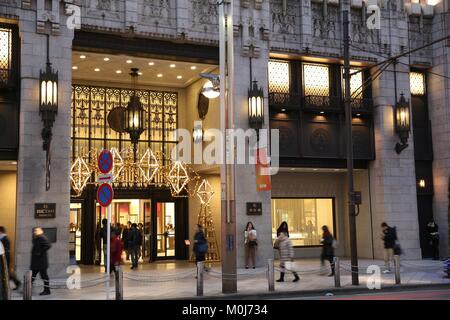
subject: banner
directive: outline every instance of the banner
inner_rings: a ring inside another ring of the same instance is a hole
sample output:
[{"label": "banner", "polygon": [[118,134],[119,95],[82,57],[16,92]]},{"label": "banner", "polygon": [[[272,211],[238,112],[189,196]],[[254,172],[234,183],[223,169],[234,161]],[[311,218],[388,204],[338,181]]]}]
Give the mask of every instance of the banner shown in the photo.
[{"label": "banner", "polygon": [[257,150],[257,157],[256,166],[256,184],[258,192],[267,191],[271,190],[270,167],[267,155],[267,148],[261,148]]}]

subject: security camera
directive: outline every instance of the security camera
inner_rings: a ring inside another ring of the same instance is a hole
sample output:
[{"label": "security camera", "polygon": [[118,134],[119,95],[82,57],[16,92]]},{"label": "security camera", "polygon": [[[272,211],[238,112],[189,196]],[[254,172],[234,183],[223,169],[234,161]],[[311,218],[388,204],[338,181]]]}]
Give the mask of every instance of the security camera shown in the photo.
[{"label": "security camera", "polygon": [[203,78],[210,80],[214,87],[214,88],[218,88],[220,85],[220,78],[218,74],[206,73],[200,73],[200,76]]}]

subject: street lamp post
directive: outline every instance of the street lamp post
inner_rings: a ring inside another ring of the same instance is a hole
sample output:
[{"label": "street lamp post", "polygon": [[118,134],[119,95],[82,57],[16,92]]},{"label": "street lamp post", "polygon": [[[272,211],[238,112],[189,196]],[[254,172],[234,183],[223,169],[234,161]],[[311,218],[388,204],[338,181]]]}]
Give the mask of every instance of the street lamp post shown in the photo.
[{"label": "street lamp post", "polygon": [[351,77],[350,72],[350,62],[349,47],[350,43],[349,32],[349,21],[348,12],[346,9],[343,13],[343,31],[344,53],[344,68],[345,90],[344,96],[345,108],[346,130],[347,169],[348,191],[348,207],[349,221],[350,241],[351,259],[352,281],[352,285],[359,285],[357,249],[356,223],[355,198],[353,176],[353,152],[352,129],[352,114],[351,103],[350,80]]}]

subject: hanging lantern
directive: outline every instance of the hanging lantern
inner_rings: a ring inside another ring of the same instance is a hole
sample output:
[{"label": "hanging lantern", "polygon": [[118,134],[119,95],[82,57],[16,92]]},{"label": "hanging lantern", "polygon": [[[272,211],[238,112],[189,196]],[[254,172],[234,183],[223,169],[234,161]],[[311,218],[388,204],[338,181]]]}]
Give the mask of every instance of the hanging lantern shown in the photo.
[{"label": "hanging lantern", "polygon": [[400,139],[400,143],[396,143],[395,149],[398,154],[403,150],[408,147],[407,141],[408,141],[410,129],[410,111],[409,104],[404,97],[404,95],[402,92],[400,99],[395,107],[395,130],[398,135]]},{"label": "hanging lantern", "polygon": [[130,135],[131,142],[136,146],[139,140],[141,134],[144,132],[145,128],[144,123],[145,119],[144,110],[138,96],[136,96],[136,83],[138,75],[138,68],[132,68],[130,74],[133,80],[133,95],[131,96],[126,109],[124,113],[123,120],[123,127],[124,131]]},{"label": "hanging lantern", "polygon": [[248,92],[248,111],[249,123],[250,127],[257,130],[262,128],[264,121],[264,94],[262,88],[258,88],[256,79],[254,82],[253,80],[253,85]]}]

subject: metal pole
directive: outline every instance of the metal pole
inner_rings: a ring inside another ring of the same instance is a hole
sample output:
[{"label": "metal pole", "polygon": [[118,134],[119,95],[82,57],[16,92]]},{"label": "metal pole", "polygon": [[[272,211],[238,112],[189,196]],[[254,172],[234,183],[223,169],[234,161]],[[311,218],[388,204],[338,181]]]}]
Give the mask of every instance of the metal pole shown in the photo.
[{"label": "metal pole", "polygon": [[272,259],[268,259],[268,285],[269,291],[275,291],[275,286],[274,277],[275,279],[274,272],[274,260]]},{"label": "metal pole", "polygon": [[352,280],[352,285],[359,285],[358,263],[357,254],[356,220],[355,212],[354,195],[353,172],[353,153],[352,130],[352,116],[351,103],[350,80],[350,60],[349,47],[350,43],[349,32],[349,23],[348,10],[343,10],[343,30],[344,52],[344,67],[345,89],[345,107],[346,129],[347,170],[348,190],[348,208],[349,220],[350,242],[351,258]]},{"label": "metal pole", "polygon": [[401,284],[400,269],[400,259],[399,255],[394,255],[395,274],[395,283],[397,284]]},{"label": "metal pole", "polygon": [[25,272],[24,277],[23,298],[23,300],[32,300],[32,272],[33,271],[29,270]]},{"label": "metal pole", "polygon": [[334,257],[334,277],[335,287],[339,287],[341,286],[340,281],[340,261],[339,257]]},{"label": "metal pole", "polygon": [[106,299],[109,300],[110,281],[110,273],[111,269],[110,260],[110,245],[111,239],[110,234],[111,230],[110,226],[111,220],[111,206],[110,204],[107,208],[107,252],[106,256],[107,261],[105,261],[107,268],[106,267],[107,272],[106,283],[107,288],[106,289]]},{"label": "metal pole", "polygon": [[198,262],[197,263],[197,296],[203,296],[203,280],[204,262],[202,261]]},{"label": "metal pole", "polygon": [[123,270],[121,266],[119,265],[120,266],[116,266],[115,279],[116,298],[116,300],[123,300]]}]

